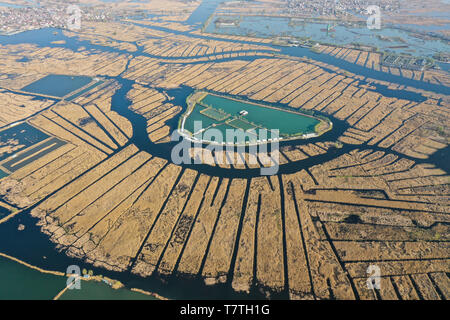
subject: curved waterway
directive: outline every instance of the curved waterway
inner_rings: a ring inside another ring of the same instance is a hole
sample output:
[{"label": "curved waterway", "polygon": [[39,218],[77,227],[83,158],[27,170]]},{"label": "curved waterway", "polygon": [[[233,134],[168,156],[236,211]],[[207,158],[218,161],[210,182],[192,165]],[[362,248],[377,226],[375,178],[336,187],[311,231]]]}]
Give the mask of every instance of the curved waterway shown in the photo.
[{"label": "curved waterway", "polygon": [[[129,272],[116,272],[94,267],[81,260],[69,257],[49,240],[48,236],[40,232],[37,222],[29,213],[39,203],[0,225],[0,252],[13,256],[44,269],[65,272],[69,265],[78,265],[82,268],[90,269],[99,274],[121,281],[128,287],[137,287],[169,298],[204,299],[229,299],[265,298],[255,283],[249,295],[236,293],[231,287],[230,278],[226,283],[207,287],[199,275],[189,279],[179,276],[161,276],[155,275],[144,279]],[[154,144],[148,138],[147,119],[129,109],[131,103],[126,97],[134,82],[120,77],[110,78],[119,82],[121,86],[115,93],[112,99],[113,110],[129,120],[133,127],[133,136],[129,142],[134,144],[141,150],[146,151],[153,155],[170,160],[170,155],[174,143]],[[307,49],[282,47],[282,53],[297,56],[307,56],[315,60],[324,62],[366,77],[392,82],[397,84],[449,95],[449,88],[441,85],[433,85],[364,68],[326,55],[313,53]],[[59,30],[55,36],[54,29],[45,29],[27,32],[9,37],[0,36],[0,44],[8,44],[31,43],[39,46],[64,47],[74,50],[84,47],[89,50],[98,49],[104,51],[141,55],[141,52],[131,53],[108,47],[93,45],[88,42],[66,37]],[[325,154],[280,166],[280,174],[293,173],[330,160],[356,149],[366,149],[388,151],[403,158],[409,157],[374,146],[361,145],[355,146],[345,145],[340,149],[332,149]],[[260,175],[260,169],[227,169],[202,165],[183,165],[184,169],[191,168],[202,173],[223,178],[244,178],[249,179]],[[349,127],[346,123],[328,116],[335,124],[333,130],[318,138],[304,141],[300,140],[287,142],[282,142],[282,146],[323,141],[334,141]],[[166,90],[167,94],[175,99],[171,103],[186,108],[186,98],[194,89],[187,87],[181,87],[176,89]],[[419,102],[425,99],[422,95],[407,90],[390,90],[386,87],[381,86],[376,89],[384,94],[402,98],[407,97]],[[417,163],[431,162],[442,168],[449,168],[441,154],[437,154],[426,161],[414,159]],[[175,118],[168,122],[169,127],[176,128],[179,120]],[[287,298],[289,294],[284,290],[273,298]],[[56,40],[66,40],[66,45],[50,44]],[[27,227],[22,231],[18,230],[19,223]],[[223,59],[224,60],[242,60],[243,57]],[[43,297],[52,296],[53,292],[48,291]],[[250,60],[262,57],[245,57]]]},{"label": "curved waterway", "polygon": [[[132,88],[134,81],[124,79],[119,77],[112,78],[120,83],[122,87],[112,96],[112,109],[122,116],[128,119],[132,125],[133,129],[133,135],[128,143],[136,145],[139,149],[147,152],[155,156],[171,161],[171,153],[173,148],[179,141],[167,143],[159,144],[152,143],[148,137],[147,128],[147,119],[143,116],[134,112],[129,108],[131,101],[127,99],[126,95]],[[352,145],[344,144],[342,148],[330,148],[327,153],[316,156],[312,156],[306,159],[281,165],[277,174],[289,174],[297,172],[302,169],[307,169],[319,163],[323,163],[334,159],[342,155],[357,149],[368,149],[376,151],[388,152],[402,158],[410,159],[418,163],[429,163],[429,161],[417,159],[410,157],[392,150],[366,144],[358,145]],[[237,169],[230,169],[197,164],[184,164],[183,167],[192,169],[205,174],[225,178],[245,178],[250,179],[261,175],[260,169],[255,168]],[[304,140],[300,139],[280,142],[280,147],[300,145],[319,142],[336,141],[350,126],[344,121],[329,116],[325,114],[317,113],[330,119],[333,123],[333,129],[319,137]],[[187,109],[186,98],[195,91],[191,87],[181,86],[180,88],[164,90],[169,96],[175,98],[169,102],[175,105],[182,106],[183,110],[180,115]],[[165,123],[173,130],[177,129],[179,117],[174,117]],[[284,104],[277,103],[273,105],[281,108],[295,110]],[[443,169],[447,167],[442,161],[437,161],[436,165]],[[258,101],[247,99],[248,101],[256,103]]]},{"label": "curved waterway", "polygon": [[[157,275],[146,278],[142,278],[133,274],[128,271],[120,273],[94,267],[78,259],[70,258],[60,251],[36,225],[37,220],[28,213],[38,204],[3,224],[0,224],[0,251],[23,260],[44,269],[64,272],[69,265],[78,265],[82,268],[91,269],[96,275],[100,274],[121,281],[128,287],[135,287],[157,293],[168,298],[185,299],[199,298],[204,299],[235,299],[264,298],[264,296],[256,285],[253,286],[249,295],[236,293],[231,287],[230,280],[223,284],[207,287],[199,276],[188,279],[174,275],[161,277]],[[147,120],[142,116],[129,109],[131,103],[126,97],[134,82],[117,77],[113,78],[121,84],[121,88],[117,90],[112,99],[113,110],[129,120],[133,127],[133,135],[129,142],[134,144],[141,150],[146,151],[153,155],[170,160],[170,154],[174,143],[160,144],[155,144],[150,141],[146,132]],[[331,150],[325,154],[280,166],[280,174],[294,173],[302,169],[307,169],[314,165],[331,160],[352,150],[359,149],[367,149],[385,151],[381,148],[363,145],[358,146],[344,145],[344,148]],[[223,178],[244,178],[249,179],[260,175],[260,169],[235,170],[213,167],[206,165],[184,165],[183,169],[190,168],[202,173]],[[194,90],[187,87],[180,88],[166,91],[169,96],[175,97],[172,103],[186,107],[185,98]],[[335,129],[321,137],[306,142],[328,141],[340,135],[347,127],[346,123],[335,120]],[[275,295],[274,298],[288,298],[288,293],[284,291]],[[174,128],[178,125],[178,119],[174,118],[168,124]],[[23,224],[27,227],[22,231],[18,231],[18,224]],[[299,140],[284,143],[288,144],[307,143]],[[74,293],[70,293],[68,297],[81,297]],[[409,158],[400,154],[396,154],[404,158]],[[97,292],[95,288],[89,292]]]},{"label": "curved waterway", "polygon": [[[142,56],[159,59],[163,59],[165,63],[188,64],[190,65],[207,63],[209,61],[203,61],[189,62],[193,59],[207,58],[212,55],[180,58],[181,57],[165,57],[152,55],[144,52],[144,48],[132,42],[131,43],[136,45],[138,49],[135,53],[111,47],[93,44],[85,40],[80,40],[76,37],[66,37],[61,30],[52,28],[46,28],[44,29],[23,32],[12,36],[0,36],[0,45],[29,43],[41,47],[66,48],[76,51],[83,47],[89,50],[97,50],[108,52],[130,55],[134,57]],[[326,54],[316,53],[306,48],[277,46],[268,44],[263,45],[278,50],[278,54],[286,55],[299,58],[309,58],[316,61],[321,62],[364,77],[370,79],[387,82],[398,85],[433,92],[439,94],[450,95],[450,88],[440,84],[434,84],[370,69],[364,67]],[[256,44],[261,45],[261,43],[217,38],[213,36],[199,35],[194,35],[188,32],[180,31],[154,26],[149,26],[137,23],[133,24],[142,27],[195,38],[220,41],[243,44]],[[419,95],[409,90],[390,90],[386,87],[381,85],[375,85],[380,93],[389,96],[397,96],[400,98],[410,98]],[[239,60],[250,61],[263,58],[273,58],[274,51],[266,50],[257,50],[268,55],[225,58],[213,60],[210,62],[225,62]],[[64,45],[51,42],[65,40]],[[321,66],[325,71],[334,72],[330,69]],[[256,50],[249,50],[241,52],[253,52]]]}]

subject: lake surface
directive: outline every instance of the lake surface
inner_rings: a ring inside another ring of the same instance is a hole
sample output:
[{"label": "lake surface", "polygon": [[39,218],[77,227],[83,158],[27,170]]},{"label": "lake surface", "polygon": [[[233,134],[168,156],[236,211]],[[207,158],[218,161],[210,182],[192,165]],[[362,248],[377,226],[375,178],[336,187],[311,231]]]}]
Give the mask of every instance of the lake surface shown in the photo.
[{"label": "lake surface", "polygon": [[[46,274],[6,258],[0,256],[0,300],[48,300],[53,298],[66,287],[67,277],[50,274]],[[62,300],[71,300],[75,299],[80,300],[157,300],[156,298],[124,288],[116,290],[112,288],[107,284],[103,282],[89,281],[82,281],[80,290],[68,290],[59,298]]]},{"label": "lake surface", "polygon": [[54,137],[46,141],[23,152],[2,164],[3,167],[11,172],[13,172],[22,168],[31,163],[66,144],[66,142]]},{"label": "lake surface", "polygon": [[50,274],[45,274],[16,262],[0,256],[0,300],[7,300],[20,299],[18,300],[28,299],[33,300],[37,299],[42,300],[53,299],[66,285],[66,279],[62,277]]},{"label": "lake surface", "polygon": [[79,76],[57,75],[49,75],[32,83],[28,85],[21,89],[23,91],[32,93],[52,96],[61,98],[69,94],[74,91],[79,89],[89,84],[92,80],[92,78],[87,76]]},{"label": "lake surface", "polygon": [[[297,57],[305,57],[341,68],[346,71],[364,76],[373,79],[390,82],[408,87],[416,88],[443,94],[450,94],[450,88],[442,85],[425,82],[407,78],[400,76],[367,68],[327,54],[321,54],[315,53],[306,48],[296,47],[284,47],[272,45],[279,50],[281,54]],[[74,37],[66,37],[61,30],[53,28],[47,28],[43,29],[23,32],[12,36],[4,36],[0,35],[0,44],[5,45],[12,44],[31,43],[41,47],[64,48],[70,49],[76,51],[83,47],[89,50],[100,50],[106,52],[118,53],[136,56],[145,56],[153,58],[158,58],[148,54],[146,54],[141,47],[137,52],[133,53],[115,48],[93,44],[88,41],[80,40]],[[148,26],[135,23],[141,27],[173,33],[179,35],[185,35],[192,36],[188,32],[176,31],[162,27]],[[212,36],[194,36],[202,39],[226,41],[231,43],[254,44],[254,42],[248,41],[240,41],[219,39]],[[235,60],[239,60],[252,61],[256,59],[264,58],[264,56],[252,57],[227,58],[215,60],[215,62],[225,62]],[[403,90],[397,91],[396,96],[404,98],[404,94],[416,94],[410,91]],[[64,40],[66,44],[55,44],[54,41]],[[192,65],[204,63],[200,61],[186,64]],[[183,62],[179,62],[177,63],[183,65]],[[171,59],[167,59],[169,64]],[[379,90],[383,90],[382,85]],[[443,67],[447,68],[444,63]],[[178,58],[171,58],[176,60]]]},{"label": "lake surface", "polygon": [[[0,132],[0,141],[5,142],[10,141],[14,141],[20,147],[14,152],[19,152],[19,151],[29,147],[42,141],[50,137],[48,135],[32,126],[27,123],[22,123],[18,125],[1,131]],[[0,156],[0,161],[4,160],[12,155],[9,153],[5,153]]]},{"label": "lake surface", "polygon": [[[299,114],[271,108],[267,106],[258,105],[243,101],[210,94],[208,94],[200,101],[201,105],[197,104],[194,108],[193,112],[187,117],[185,124],[185,128],[192,133],[195,133],[195,121],[202,121],[202,127],[207,128],[213,125],[222,133],[223,137],[226,137],[226,130],[240,128],[244,131],[253,128],[258,128],[255,133],[259,133],[259,128],[270,129],[278,129],[281,137],[311,133],[315,133],[315,127],[319,124],[319,120],[311,117]],[[215,110],[223,110],[225,118],[220,121],[205,115],[206,110],[205,106],[210,106]],[[247,115],[240,116],[241,111],[248,111]],[[254,139],[265,139],[270,138],[270,135],[266,137],[259,137]],[[214,140],[219,143],[224,142],[223,140]],[[236,142],[231,140],[227,139],[227,142]]]},{"label": "lake surface", "polygon": [[102,282],[98,282],[90,281],[89,282],[83,281],[81,284],[81,290],[68,290],[61,296],[59,300],[159,300],[151,296],[147,295],[124,288],[116,289],[111,288],[108,284]]},{"label": "lake surface", "polygon": [[[406,31],[390,28],[384,28],[380,30],[371,30],[365,27],[350,27],[338,25],[333,28],[334,31],[327,32],[328,23],[303,22],[299,21],[292,23],[289,18],[248,16],[225,16],[216,15],[208,25],[205,31],[211,33],[245,36],[253,36],[267,38],[279,36],[289,36],[303,38],[308,38],[323,43],[337,45],[349,45],[353,43],[358,43],[379,48],[382,51],[389,51],[401,54],[412,54],[416,56],[426,56],[430,57],[439,52],[450,52],[450,46],[448,42],[437,40],[423,40]],[[213,22],[218,18],[229,19],[240,19],[239,26],[221,26]]]},{"label": "lake surface", "polygon": [[199,6],[197,8],[190,16],[186,22],[186,24],[192,25],[204,23],[215,11],[221,2],[225,2],[225,0],[203,0]]}]

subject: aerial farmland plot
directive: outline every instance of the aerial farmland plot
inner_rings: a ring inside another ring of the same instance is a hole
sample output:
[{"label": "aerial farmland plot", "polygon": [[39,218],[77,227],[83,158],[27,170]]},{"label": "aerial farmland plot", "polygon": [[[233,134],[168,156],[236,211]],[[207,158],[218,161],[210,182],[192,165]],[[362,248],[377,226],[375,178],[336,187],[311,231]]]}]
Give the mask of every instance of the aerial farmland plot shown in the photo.
[{"label": "aerial farmland plot", "polygon": [[323,307],[323,300],[350,300],[357,305],[360,300],[450,300],[450,144],[449,2],[441,0],[419,1],[276,0],[250,1],[198,0],[109,1],[93,0],[36,2],[1,0],[0,13],[0,300],[151,300],[149,310],[161,309],[169,319],[202,317],[235,318],[281,316],[281,311],[311,306],[315,312],[336,309]]}]

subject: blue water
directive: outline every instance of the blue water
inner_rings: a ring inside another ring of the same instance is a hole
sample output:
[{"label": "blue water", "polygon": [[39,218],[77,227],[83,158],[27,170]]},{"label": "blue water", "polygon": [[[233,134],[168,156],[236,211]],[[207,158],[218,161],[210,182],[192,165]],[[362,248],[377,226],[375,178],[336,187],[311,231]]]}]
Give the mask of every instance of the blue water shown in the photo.
[{"label": "blue water", "polygon": [[20,8],[24,7],[22,5],[18,5],[9,3],[0,2],[0,7],[5,7],[16,8]]},{"label": "blue water", "polygon": [[83,87],[90,83],[93,79],[91,77],[83,76],[52,75],[51,75],[46,76],[21,89],[24,91],[33,93],[53,96],[58,97],[63,97],[70,93]]},{"label": "blue water", "polygon": [[[4,177],[8,176],[8,174],[0,169],[0,179],[4,178]],[[1,211],[1,206],[0,209]]]},{"label": "blue water", "polygon": [[407,27],[415,30],[429,32],[436,32],[450,29],[450,24],[438,25],[423,25],[407,24],[403,24],[404,27]]},{"label": "blue water", "polygon": [[[45,274],[21,264],[0,256],[0,280],[2,285],[0,285],[0,299],[5,300],[49,300],[54,298],[60,291],[66,287],[67,278],[57,275],[49,274]],[[153,300],[157,300],[156,298],[123,288],[116,290],[112,288],[107,284],[103,282],[89,281],[82,281],[80,290],[68,290],[58,299],[63,300]]]},{"label": "blue water", "polygon": [[[245,36],[254,36],[266,38],[281,36],[290,36],[302,38],[308,38],[315,41],[326,44],[339,45],[348,45],[355,43],[376,47],[382,51],[391,51],[400,54],[412,54],[415,56],[426,56],[430,57],[439,52],[450,52],[450,46],[448,42],[437,40],[429,40],[425,41],[416,37],[411,33],[401,30],[390,28],[384,28],[380,30],[371,30],[365,27],[358,27],[336,26],[334,32],[326,32],[327,24],[323,23],[306,23],[298,25],[289,25],[289,18],[246,16],[242,17],[239,26],[228,26],[222,27],[218,26],[213,22],[221,16],[215,16],[211,23],[209,23],[205,31],[211,33]],[[398,46],[406,46],[406,48],[391,48]],[[381,37],[390,38],[384,41]],[[441,26],[441,30],[446,28]]]},{"label": "blue water", "polygon": [[59,300],[158,300],[152,296],[151,296],[136,292],[123,288],[117,290],[112,288],[107,284],[102,282],[96,282],[91,281],[87,282],[82,282],[81,290],[68,290],[61,296]]},{"label": "blue water", "polygon": [[[0,226],[0,251],[23,257],[29,257],[29,261],[42,267],[51,269],[55,266],[65,266],[76,263],[83,266],[84,262],[72,259],[53,249],[54,245],[50,243],[47,236],[41,233],[36,224],[36,220],[27,213]],[[295,56],[305,56],[337,66],[349,71],[369,77],[420,88],[427,88],[448,94],[448,88],[440,85],[432,85],[392,75],[374,71],[325,55],[311,53],[308,49],[298,48],[279,48],[283,53]],[[126,94],[132,87],[133,82],[118,78],[116,79],[124,86],[113,96],[112,105],[119,114],[129,119],[133,126],[133,137],[130,142],[135,144],[142,150],[149,150],[154,156],[159,156],[158,152],[163,152],[154,145],[150,144],[146,130],[147,120],[128,109],[130,102],[126,100]],[[76,51],[81,45],[89,49],[100,49],[107,52],[121,52],[112,48],[90,45],[89,43],[63,37],[59,30],[56,36],[52,34],[55,29],[45,29],[37,31],[26,32],[10,37],[0,37],[0,43],[30,43],[52,47],[66,47]],[[212,298],[218,297],[222,298],[227,297],[218,287],[216,291],[209,291],[197,283],[187,288],[181,280],[162,284],[154,283],[154,278],[144,280],[129,274],[121,274],[97,269],[100,273],[111,274],[112,278],[123,278],[129,282],[135,282],[138,287],[146,286],[150,287],[154,286],[162,292],[184,298],[190,298],[198,296]],[[246,170],[223,170],[219,168],[195,166],[195,170],[203,170],[207,173],[211,170],[210,174],[228,176],[250,174],[257,175],[256,171]],[[302,162],[301,165],[307,167],[348,152],[348,149],[344,148],[316,158],[312,157],[306,162]],[[177,98],[172,102],[177,105],[181,105],[190,91],[183,95],[171,90],[168,94]],[[26,230],[20,233],[17,229],[17,219],[23,219],[22,222],[27,225]],[[67,45],[50,45],[51,40],[67,40]],[[400,91],[391,90],[392,94],[396,93],[400,98],[410,91]],[[292,170],[288,166],[285,172],[290,173],[299,171],[295,163]],[[337,123],[331,135],[339,135]],[[380,93],[388,88],[379,87]],[[140,51],[135,55],[142,55]],[[46,287],[52,289],[51,284]],[[376,149],[375,145],[370,147]],[[11,239],[16,239],[12,243]],[[45,255],[45,260],[41,257]],[[143,148],[140,142],[144,144]],[[149,148],[145,148],[148,144]]]},{"label": "blue water", "polygon": [[[126,283],[128,287],[137,287],[150,291],[157,292],[169,298],[186,299],[229,299],[248,298],[249,296],[240,296],[236,294],[227,286],[206,286],[196,280],[191,281],[181,278],[172,278],[170,282],[162,281],[157,277],[141,278],[130,273],[122,273],[104,270],[87,264],[83,261],[68,257],[62,252],[55,250],[54,244],[50,243],[47,235],[43,234],[36,224],[36,219],[26,212],[5,223],[0,225],[0,251],[23,259],[30,263],[46,269],[59,270],[73,264],[77,264],[82,268],[92,269],[95,274],[101,274]],[[133,127],[133,137],[129,140],[141,150],[151,152],[154,156],[169,159],[171,151],[171,145],[155,145],[151,143],[146,132],[147,124],[147,119],[129,109],[131,103],[126,97],[127,92],[132,89],[133,81],[116,77],[122,86],[112,97],[112,110],[129,120]],[[280,167],[280,174],[290,174],[299,171],[299,167],[307,168],[336,158],[362,146],[347,145],[340,149],[334,149],[325,154],[310,158],[300,163],[291,163]],[[260,169],[232,170],[204,165],[194,165],[190,166],[183,166],[209,175],[230,178],[244,178],[249,179],[260,175]],[[175,97],[172,104],[184,106],[187,96],[192,93],[192,89],[187,87],[168,90],[167,95]],[[348,128],[343,121],[336,120],[333,130],[323,136],[324,142],[341,135]],[[23,231],[17,231],[18,218],[27,228]],[[255,288],[249,297],[263,299]],[[378,151],[377,146],[370,146],[370,148]],[[398,155],[395,151],[391,151],[394,155]],[[380,151],[386,150],[379,147]]]},{"label": "blue water", "polygon": [[198,7],[191,15],[186,22],[186,23],[191,25],[204,23],[215,11],[221,2],[224,2],[224,0],[203,0],[201,4]]},{"label": "blue water", "polygon": [[[14,127],[4,130],[0,132],[0,141],[5,141],[12,140],[16,141],[19,146],[21,146],[16,152],[20,151],[44,140],[50,137],[41,131],[33,127],[26,123],[22,123]],[[3,153],[5,154],[0,155],[0,162],[12,155],[8,153]]]},{"label": "blue water", "polygon": [[[449,19],[450,15],[450,12],[442,11],[444,12],[436,11],[433,11],[429,12],[420,12],[408,13],[409,15],[427,17],[440,18]],[[449,3],[449,1],[446,2]]]},{"label": "blue water", "polygon": [[[355,74],[359,74],[372,79],[384,81],[443,94],[450,95],[450,88],[442,85],[432,84],[370,69],[364,67],[326,54],[317,54],[308,49],[299,47],[289,47],[271,46],[277,49],[283,54],[298,57],[305,57],[337,67]],[[129,52],[110,47],[91,44],[89,41],[81,41],[74,37],[67,37],[62,34],[61,30],[50,28],[24,32],[11,36],[0,36],[0,44],[5,45],[12,44],[31,43],[41,47],[48,47],[67,48],[76,51],[83,46],[88,50],[100,50],[106,52],[122,53],[130,56]],[[187,32],[170,30],[163,27],[147,26],[135,23],[139,26],[162,31],[169,32],[179,35],[191,35]],[[202,39],[226,41],[232,43],[255,44],[254,42],[248,41],[242,41],[226,40],[208,36],[196,36]],[[228,58],[214,61],[218,62],[236,60],[241,60],[252,61],[256,57],[250,57]],[[140,49],[131,55],[140,56],[156,57],[147,54]],[[66,44],[53,44],[52,42],[58,40],[64,40]],[[405,92],[398,91],[397,95],[400,99]],[[447,66],[443,64],[444,70],[448,70]],[[195,63],[188,63],[192,65],[205,62],[199,62]],[[257,58],[264,58],[262,56]]]},{"label": "blue water", "polygon": [[21,264],[3,257],[0,257],[0,279],[1,283],[0,288],[0,299],[5,300],[45,300],[43,299],[49,300],[54,298],[66,285],[66,279],[62,277],[51,274],[45,274],[33,269],[27,267]]}]

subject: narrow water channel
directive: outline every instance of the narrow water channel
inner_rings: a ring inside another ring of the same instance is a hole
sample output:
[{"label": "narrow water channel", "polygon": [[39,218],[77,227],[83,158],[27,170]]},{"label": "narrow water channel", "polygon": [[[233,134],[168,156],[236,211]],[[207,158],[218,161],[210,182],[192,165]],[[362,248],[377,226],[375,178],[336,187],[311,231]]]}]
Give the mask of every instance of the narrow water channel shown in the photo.
[{"label": "narrow water channel", "polygon": [[[65,272],[67,267],[75,264],[83,268],[92,269],[95,274],[101,274],[125,283],[128,288],[135,287],[158,293],[169,298],[201,298],[206,299],[225,298],[264,298],[263,294],[256,287],[252,288],[251,295],[239,294],[233,291],[229,283],[213,286],[206,286],[201,278],[186,279],[175,276],[161,277],[157,275],[144,279],[128,272],[114,272],[92,266],[83,261],[69,257],[49,240],[36,225],[37,220],[28,214],[33,207],[0,225],[0,252],[13,256],[44,269]],[[148,138],[147,129],[147,119],[129,109],[131,102],[125,97],[135,82],[119,77],[110,78],[120,83],[121,88],[115,92],[112,101],[113,110],[130,121],[133,127],[133,135],[129,142],[136,145],[139,149],[155,156],[170,160],[170,154],[174,143],[154,144]],[[365,77],[443,94],[450,94],[450,87],[426,83],[368,69],[327,55],[314,53],[304,48],[273,47],[281,50],[282,54],[298,57],[306,57],[335,66],[345,70]],[[100,50],[110,52],[131,54],[114,48],[94,45],[87,41],[82,41],[64,36],[60,30],[48,29],[24,32],[13,36],[0,36],[1,45],[28,43],[43,47],[63,47],[77,51],[81,46],[89,50]],[[44,279],[50,284],[42,286],[42,278],[26,268],[18,267],[12,262],[0,258],[0,268],[4,277],[0,281],[10,281],[18,276],[27,278],[33,286],[44,288],[36,297],[43,298],[53,298],[55,293],[61,286],[61,279],[52,278]],[[280,166],[279,174],[289,174],[336,158],[355,149],[370,149],[376,151],[387,151],[381,148],[365,145],[354,146],[346,145],[340,149],[333,149],[325,154]],[[260,169],[233,170],[203,165],[183,165],[184,169],[191,168],[202,173],[223,178],[241,178],[250,179],[260,175]],[[384,86],[376,86],[376,91],[390,97],[405,98],[419,102],[427,99],[420,94],[405,90],[391,90]],[[335,141],[349,126],[344,122],[333,118],[334,129],[319,138],[308,140],[307,143],[325,141]],[[186,97],[193,92],[192,88],[183,86],[177,89],[165,90],[169,96],[174,97],[171,103],[186,108]],[[117,294],[122,298],[129,295],[129,293],[112,293],[108,295],[107,288],[93,287],[89,283],[87,296],[100,294],[112,297]],[[414,160],[418,163],[430,161],[439,167],[448,170],[448,160],[441,154],[436,154],[426,161]],[[173,130],[178,125],[178,118],[174,118],[167,123]],[[212,7],[202,7],[201,10],[211,10],[218,1],[212,0],[207,3]],[[282,145],[294,145],[307,142],[293,141],[283,143]],[[197,23],[199,19],[193,14],[189,23]],[[65,40],[67,44],[51,44],[56,40]],[[20,272],[9,279],[5,276],[14,271]],[[286,298],[287,293],[283,292],[274,297]],[[78,298],[77,293],[71,293],[66,298]],[[18,231],[19,224],[25,225],[25,230]],[[146,55],[141,51],[137,51],[133,56]],[[222,61],[238,60],[243,58],[229,58]],[[20,291],[14,291],[13,296],[20,295]],[[389,150],[393,153],[404,158],[409,158]],[[246,59],[257,59],[261,57],[247,57]],[[448,148],[441,152],[448,155]],[[30,291],[30,296],[34,297],[35,293]],[[0,298],[5,294],[0,291]],[[206,39],[215,39],[205,36]],[[204,15],[204,11],[198,15]]]}]

